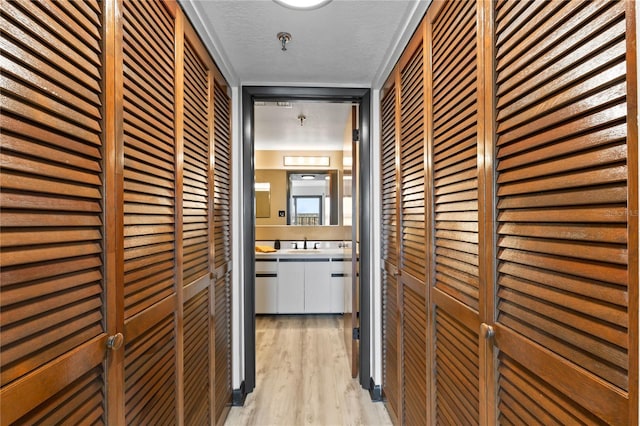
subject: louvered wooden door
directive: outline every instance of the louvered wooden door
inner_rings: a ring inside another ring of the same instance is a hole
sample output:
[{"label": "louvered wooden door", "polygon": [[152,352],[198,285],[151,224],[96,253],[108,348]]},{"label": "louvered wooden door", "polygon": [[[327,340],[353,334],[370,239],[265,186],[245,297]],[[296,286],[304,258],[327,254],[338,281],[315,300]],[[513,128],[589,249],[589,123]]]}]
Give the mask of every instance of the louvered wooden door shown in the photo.
[{"label": "louvered wooden door", "polygon": [[434,374],[432,388],[436,423],[453,425],[476,424],[480,422],[479,414],[480,364],[478,331],[480,306],[484,299],[479,290],[487,285],[480,278],[481,262],[488,259],[480,257],[479,244],[481,237],[479,230],[479,158],[483,151],[482,138],[479,134],[478,70],[479,66],[477,24],[479,11],[475,0],[441,2],[433,5],[427,16],[428,27],[427,35],[430,45],[431,68],[428,73],[432,92],[429,102],[431,106],[430,122],[432,207],[433,217],[432,221],[434,254],[431,264],[431,311],[433,316]]},{"label": "louvered wooden door", "polygon": [[398,278],[398,225],[398,160],[397,113],[398,94],[395,81],[397,73],[394,72],[385,87],[381,105],[381,191],[382,213],[382,266],[383,306],[383,363],[383,388],[388,410],[398,423],[402,405],[401,395],[402,383],[402,365],[400,315]]},{"label": "louvered wooden door", "polygon": [[[635,97],[636,75],[626,73],[635,67],[635,53],[627,38],[628,20],[633,14],[633,2],[608,1],[531,3],[499,1],[495,7],[497,151],[497,269],[496,346],[498,350],[498,372],[499,422],[506,424],[630,424],[637,415],[637,379],[637,343],[631,340],[629,328],[637,328],[638,292],[630,283],[637,282],[637,126],[635,114],[629,116],[628,91]],[[630,390],[636,397],[629,401]]]},{"label": "louvered wooden door", "polygon": [[124,260],[125,388],[125,419],[128,424],[155,424],[171,422],[177,417],[177,384],[176,287],[174,269],[176,265],[176,187],[174,91],[175,78],[174,59],[174,20],[170,10],[160,1],[126,1],[122,2],[123,52],[124,212]]},{"label": "louvered wooden door", "polygon": [[205,50],[192,28],[187,23],[184,32],[183,55],[184,59],[183,76],[183,139],[182,214],[183,223],[182,234],[183,311],[184,325],[183,339],[184,397],[184,425],[212,424],[213,415],[212,378],[210,366],[213,359],[210,340],[213,335],[212,324],[210,320],[212,289],[211,275],[213,263],[211,216],[213,184],[213,102],[213,67]]},{"label": "louvered wooden door", "polygon": [[111,325],[103,300],[112,294],[105,284],[105,259],[103,255],[107,209],[103,187],[104,157],[102,80],[104,73],[102,5],[98,1],[74,2],[5,2],[1,3],[2,52],[1,177],[0,207],[2,211],[0,298],[1,308],[1,423],[33,424],[43,421],[72,424],[83,421],[98,424],[106,422],[105,409],[106,374],[103,364],[106,354],[107,327]]},{"label": "louvered wooden door", "polygon": [[402,397],[404,401],[401,418],[404,423],[414,425],[426,424],[427,372],[427,323],[426,300],[427,293],[425,256],[427,249],[425,230],[425,122],[424,117],[425,98],[423,32],[421,26],[412,40],[399,64],[400,90],[399,164],[400,168],[399,190],[400,204],[400,257],[399,261],[400,279],[400,297],[402,333]]},{"label": "louvered wooden door", "polygon": [[214,342],[215,406],[215,420],[223,419],[226,411],[231,402],[231,196],[231,101],[226,87],[215,82],[214,87],[214,121],[215,137],[214,146],[215,158],[213,182],[214,186],[213,202],[214,246],[215,257],[214,262],[215,273],[214,298],[214,322],[215,338]]}]

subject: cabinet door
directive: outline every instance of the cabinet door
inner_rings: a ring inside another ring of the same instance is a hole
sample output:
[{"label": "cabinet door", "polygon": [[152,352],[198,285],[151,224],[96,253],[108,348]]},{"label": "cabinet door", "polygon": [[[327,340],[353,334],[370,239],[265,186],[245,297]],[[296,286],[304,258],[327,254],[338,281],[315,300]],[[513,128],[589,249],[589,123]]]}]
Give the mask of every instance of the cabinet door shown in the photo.
[{"label": "cabinet door", "polygon": [[277,274],[257,274],[255,281],[255,312],[258,314],[272,314],[277,313],[277,291],[278,281]]},{"label": "cabinet door", "polygon": [[326,313],[331,312],[331,281],[330,262],[327,260],[318,260],[314,261],[309,261],[305,263],[305,291],[304,298],[305,302],[304,311],[307,313]]},{"label": "cabinet door", "polygon": [[345,311],[344,296],[344,288],[346,284],[344,274],[337,274],[335,273],[331,275],[330,282],[330,297],[329,312],[334,313],[342,313]]},{"label": "cabinet door", "polygon": [[281,259],[278,268],[278,280],[277,303],[278,313],[304,313],[304,284],[305,266],[303,262],[297,261],[292,261],[288,259]]}]

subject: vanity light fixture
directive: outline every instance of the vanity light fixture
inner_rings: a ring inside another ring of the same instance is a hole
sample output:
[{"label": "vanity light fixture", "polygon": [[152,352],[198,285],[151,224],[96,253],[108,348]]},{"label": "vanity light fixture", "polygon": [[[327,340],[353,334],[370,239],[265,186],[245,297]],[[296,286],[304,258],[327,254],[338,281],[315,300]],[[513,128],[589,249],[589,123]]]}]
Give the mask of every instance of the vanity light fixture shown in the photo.
[{"label": "vanity light fixture", "polygon": [[326,5],[332,1],[330,0],[273,0],[277,3],[285,7],[293,9],[302,10],[310,10],[320,8]]},{"label": "vanity light fixture", "polygon": [[329,167],[330,163],[330,156],[284,156],[283,161],[284,166],[291,166],[298,167],[302,166],[325,167]]},{"label": "vanity light fixture", "polygon": [[278,40],[280,40],[281,44],[281,50],[283,51],[287,51],[286,44],[291,41],[292,37],[290,33],[286,32],[279,32],[277,35]]},{"label": "vanity light fixture", "polygon": [[315,180],[315,176],[313,175],[301,175],[301,179],[306,180]]}]

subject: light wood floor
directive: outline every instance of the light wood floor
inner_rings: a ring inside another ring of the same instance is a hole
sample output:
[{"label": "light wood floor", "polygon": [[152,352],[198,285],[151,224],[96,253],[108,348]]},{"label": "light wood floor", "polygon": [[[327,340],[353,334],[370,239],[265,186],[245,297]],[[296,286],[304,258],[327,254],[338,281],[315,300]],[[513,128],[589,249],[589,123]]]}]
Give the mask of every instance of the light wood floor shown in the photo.
[{"label": "light wood floor", "polygon": [[389,416],[382,402],[372,402],[368,392],[361,388],[357,380],[350,377],[350,370],[343,340],[342,316],[302,316],[259,316],[256,320],[256,389],[248,395],[244,407],[232,407],[224,425],[281,425],[285,426],[310,425],[392,425]]}]

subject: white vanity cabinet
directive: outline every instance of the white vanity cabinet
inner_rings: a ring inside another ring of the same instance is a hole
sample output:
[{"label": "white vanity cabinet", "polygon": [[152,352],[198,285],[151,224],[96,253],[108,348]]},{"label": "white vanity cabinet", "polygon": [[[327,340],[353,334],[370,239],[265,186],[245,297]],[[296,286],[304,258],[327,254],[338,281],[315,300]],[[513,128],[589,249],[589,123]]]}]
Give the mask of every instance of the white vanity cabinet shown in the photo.
[{"label": "white vanity cabinet", "polygon": [[268,259],[262,260],[256,259],[255,296],[255,312],[258,314],[272,314],[277,313],[278,275],[278,263],[277,259]]},{"label": "white vanity cabinet", "polygon": [[304,297],[305,301],[304,309],[305,313],[326,313],[337,312],[332,310],[331,279],[331,268],[329,259],[310,259],[303,263],[305,268],[304,277],[305,281],[304,285],[305,291]]},{"label": "white vanity cabinet", "polygon": [[256,258],[255,293],[255,313],[260,314],[306,314],[341,313],[345,312],[345,283],[349,278],[350,260],[346,259],[303,254],[295,256],[273,254],[267,258],[263,257]]},{"label": "white vanity cabinet", "polygon": [[305,313],[305,262],[295,258],[281,258],[278,263],[278,279],[277,312],[289,314],[298,313]]}]

